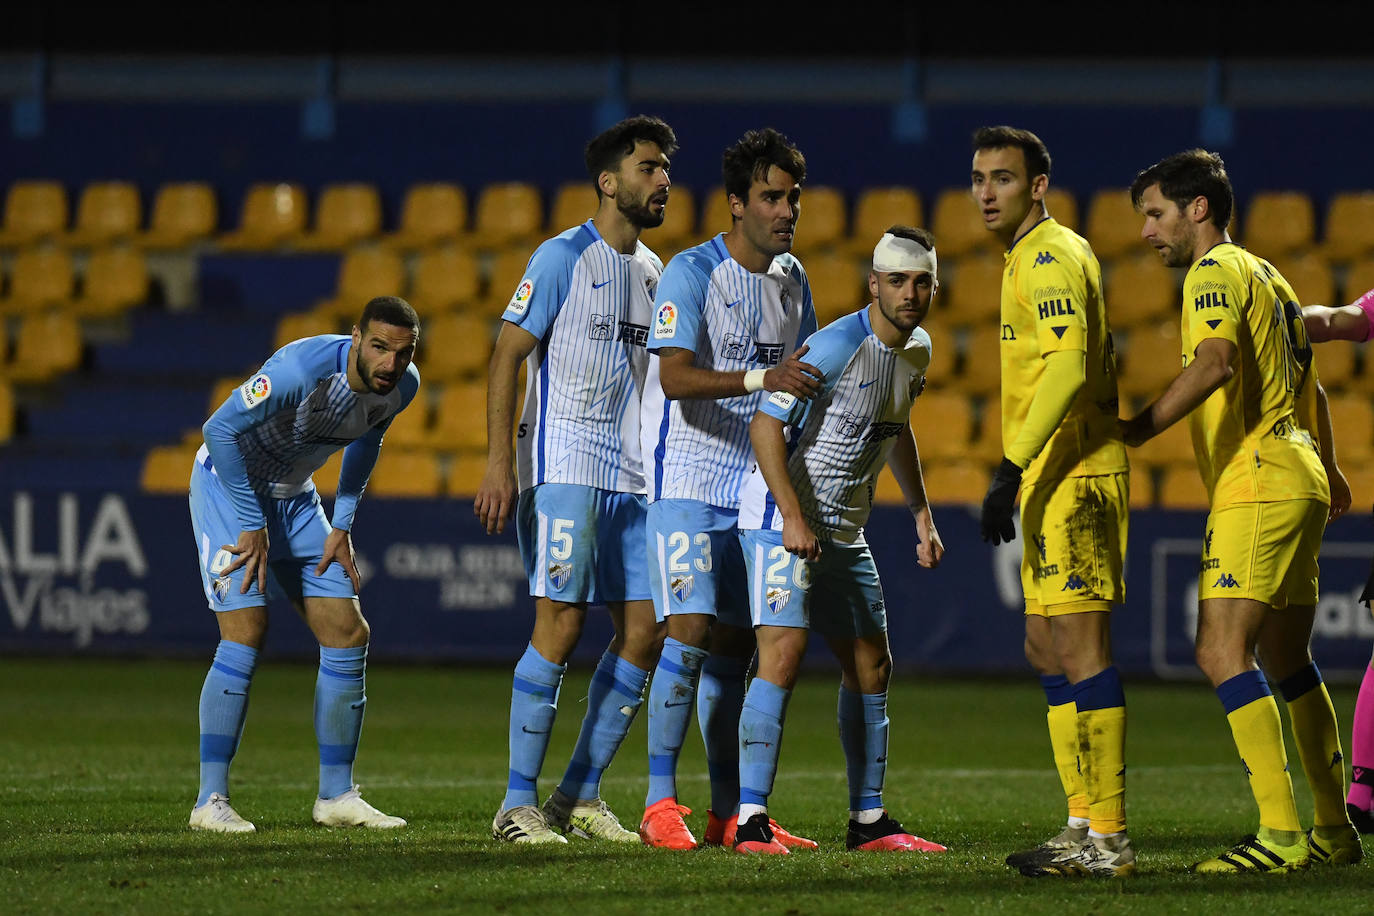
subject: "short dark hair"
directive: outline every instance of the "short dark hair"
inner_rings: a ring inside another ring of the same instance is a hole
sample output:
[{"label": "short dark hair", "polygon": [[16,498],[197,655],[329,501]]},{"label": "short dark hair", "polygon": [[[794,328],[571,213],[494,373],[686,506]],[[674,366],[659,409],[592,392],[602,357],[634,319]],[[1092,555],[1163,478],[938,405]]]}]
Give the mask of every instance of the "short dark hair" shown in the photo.
[{"label": "short dark hair", "polygon": [[1132,205],[1139,209],[1144,191],[1152,185],[1158,184],[1162,196],[1176,204],[1180,210],[1199,196],[1207,198],[1209,208],[1209,219],[1220,229],[1224,230],[1229,223],[1234,207],[1233,191],[1221,155],[1199,148],[1194,148],[1169,156],[1139,173],[1130,187]]},{"label": "short dark hair", "polygon": [[726,193],[747,202],[749,190],[754,180],[764,180],[770,167],[776,167],[789,173],[799,185],[804,181],[806,170],[805,157],[786,136],[772,127],[759,130],[750,130],[735,144],[724,151],[722,165],[723,181]]},{"label": "short dark hair", "polygon": [[1052,163],[1049,152],[1044,142],[1031,131],[1003,125],[997,126],[981,127],[975,130],[972,136],[972,151],[976,153],[983,150],[1015,147],[1021,150],[1028,170],[1027,178],[1032,179],[1039,175],[1050,176]]},{"label": "short dark hair", "polygon": [[418,316],[413,307],[402,298],[394,296],[380,296],[372,299],[366,304],[358,323],[359,330],[365,333],[370,322],[375,321],[411,329],[418,334],[420,327]]},{"label": "short dark hair", "polygon": [[932,234],[925,229],[901,225],[892,225],[885,232],[900,238],[915,242],[930,251],[935,251],[935,240]]},{"label": "short dark hair", "polygon": [[638,141],[655,143],[666,156],[671,157],[678,149],[675,133],[667,123],[655,116],[639,115],[622,120],[589,141],[584,150],[584,161],[590,177],[597,188],[600,197],[599,176],[606,171],[615,171],[625,157],[633,154]]}]

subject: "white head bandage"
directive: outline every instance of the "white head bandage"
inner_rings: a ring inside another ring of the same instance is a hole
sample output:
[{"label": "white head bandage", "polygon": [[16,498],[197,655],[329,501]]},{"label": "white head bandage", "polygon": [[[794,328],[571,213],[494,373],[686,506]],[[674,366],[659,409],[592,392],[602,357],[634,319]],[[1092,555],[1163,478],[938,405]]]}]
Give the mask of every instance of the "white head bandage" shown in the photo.
[{"label": "white head bandage", "polygon": [[917,242],[885,232],[875,247],[873,254],[872,270],[877,273],[903,272],[908,273],[928,272],[934,281],[937,277],[937,258],[934,250],[925,248]]}]

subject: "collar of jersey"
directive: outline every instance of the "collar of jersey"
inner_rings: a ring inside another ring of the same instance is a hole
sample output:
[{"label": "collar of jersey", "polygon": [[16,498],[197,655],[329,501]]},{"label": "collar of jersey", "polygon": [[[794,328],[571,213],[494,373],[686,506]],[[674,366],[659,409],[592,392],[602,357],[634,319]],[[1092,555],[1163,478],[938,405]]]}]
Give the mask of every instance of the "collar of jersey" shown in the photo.
[{"label": "collar of jersey", "polygon": [[1007,250],[1006,255],[1009,256],[1014,250],[1018,246],[1024,241],[1033,235],[1045,224],[1053,220],[1053,217],[1047,215],[1035,224],[1023,235],[1014,241],[1012,246]]}]

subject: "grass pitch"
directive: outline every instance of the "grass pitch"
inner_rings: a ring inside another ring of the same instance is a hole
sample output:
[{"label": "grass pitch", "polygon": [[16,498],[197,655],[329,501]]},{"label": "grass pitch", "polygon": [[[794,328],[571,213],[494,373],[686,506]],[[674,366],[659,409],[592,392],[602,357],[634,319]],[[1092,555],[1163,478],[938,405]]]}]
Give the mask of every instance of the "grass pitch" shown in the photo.
[{"label": "grass pitch", "polygon": [[[788,827],[821,842],[821,850],[765,860],[716,849],[682,853],[574,841],[558,849],[513,847],[489,839],[489,822],[504,792],[509,671],[373,666],[368,675],[369,708],[356,774],[369,800],[411,822],[397,832],[330,831],[310,823],[317,765],[312,727],[313,666],[267,662],[255,677],[246,735],[231,777],[234,804],[259,830],[248,837],[192,833],[185,826],[197,784],[197,698],[207,662],[5,660],[0,686],[0,903],[7,913],[447,911],[451,912],[850,914],[898,912],[963,913],[1325,913],[1359,911],[1368,905],[1369,867],[1317,868],[1292,876],[1201,877],[1185,873],[1187,866],[1252,832],[1256,819],[1220,706],[1206,686],[1128,683],[1129,828],[1141,858],[1138,877],[1114,881],[1021,878],[1001,864],[1004,856],[1059,830],[1063,799],[1049,757],[1042,696],[1032,677],[1005,681],[898,680],[891,690],[892,731],[886,805],[909,829],[950,846],[946,855],[854,854],[843,849],[847,794],[834,717],[835,675],[805,674],[791,704],[772,814]],[[632,828],[642,810],[647,777],[643,715],[604,781],[604,797]],[[552,790],[572,749],[590,671],[569,673],[540,791]],[[680,770],[681,801],[696,810],[687,820],[700,837],[708,798],[699,738],[692,737]],[[1332,689],[1339,715],[1348,729],[1354,698],[1350,688]],[[1300,808],[1310,824],[1310,800],[1299,777]]]}]

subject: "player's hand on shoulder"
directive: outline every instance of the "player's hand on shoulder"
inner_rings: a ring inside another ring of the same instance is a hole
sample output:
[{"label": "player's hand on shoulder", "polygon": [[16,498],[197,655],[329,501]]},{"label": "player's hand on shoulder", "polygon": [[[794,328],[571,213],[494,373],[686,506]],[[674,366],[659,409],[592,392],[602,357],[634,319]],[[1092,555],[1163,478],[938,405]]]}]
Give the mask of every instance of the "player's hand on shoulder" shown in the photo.
[{"label": "player's hand on shoulder", "polygon": [[810,562],[818,561],[822,553],[818,539],[807,523],[800,519],[794,520],[784,519],[783,536],[783,546],[789,552]]},{"label": "player's hand on shoulder", "polygon": [[804,345],[785,358],[776,366],[766,371],[764,377],[764,388],[769,391],[783,391],[805,400],[812,398],[820,391],[823,380],[823,373],[816,367],[801,360],[809,349],[809,345]]},{"label": "player's hand on shoulder", "polygon": [[478,489],[474,504],[474,513],[488,535],[502,533],[505,524],[514,511],[516,499],[516,480],[509,467],[494,469],[488,468]]},{"label": "player's hand on shoulder", "polygon": [[265,593],[269,544],[269,538],[266,527],[259,529],[241,531],[236,545],[221,545],[223,549],[234,555],[235,559],[221,571],[221,575],[226,576],[242,568],[244,573],[240,590],[240,594],[246,594],[252,582],[256,581],[260,592]]}]

